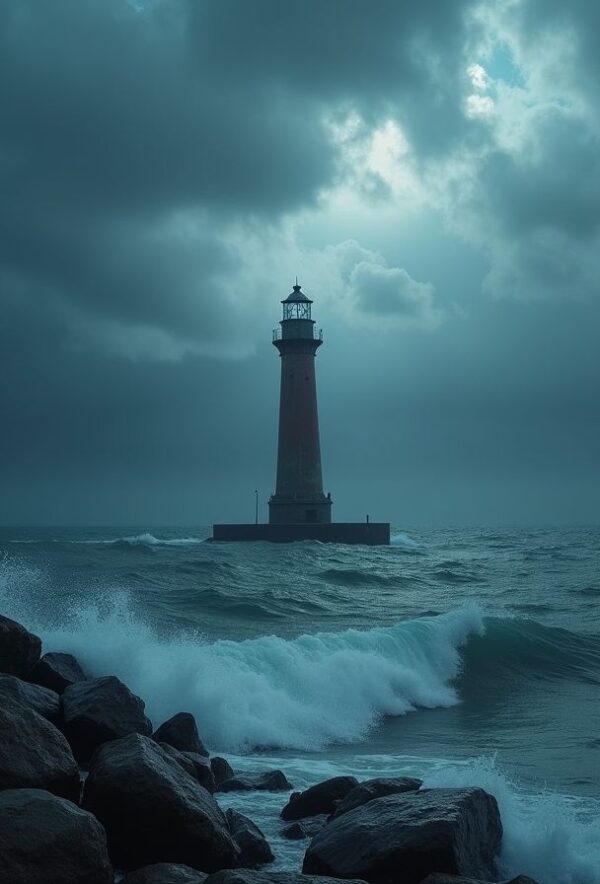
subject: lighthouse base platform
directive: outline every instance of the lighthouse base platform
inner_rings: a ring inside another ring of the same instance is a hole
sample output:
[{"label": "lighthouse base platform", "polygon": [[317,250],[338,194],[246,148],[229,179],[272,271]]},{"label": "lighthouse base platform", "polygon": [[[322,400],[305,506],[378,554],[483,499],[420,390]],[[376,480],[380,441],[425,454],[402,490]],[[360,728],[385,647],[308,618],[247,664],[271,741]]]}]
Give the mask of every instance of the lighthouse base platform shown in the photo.
[{"label": "lighthouse base platform", "polygon": [[369,522],[351,523],[299,523],[277,524],[213,524],[213,541],[241,542],[260,541],[279,543],[288,543],[309,540],[332,543],[375,545],[390,545],[390,524]]}]

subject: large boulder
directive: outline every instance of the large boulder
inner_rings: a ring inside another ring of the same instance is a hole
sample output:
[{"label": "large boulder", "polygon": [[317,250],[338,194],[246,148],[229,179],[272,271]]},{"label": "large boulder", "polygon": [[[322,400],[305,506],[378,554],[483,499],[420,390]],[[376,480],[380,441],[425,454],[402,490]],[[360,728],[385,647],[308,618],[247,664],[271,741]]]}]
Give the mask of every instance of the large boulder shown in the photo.
[{"label": "large boulder", "polygon": [[36,684],[31,684],[14,676],[2,675],[0,679],[0,705],[4,705],[9,702],[23,707],[32,709],[55,724],[60,721],[60,699],[58,694],[54,691]]},{"label": "large boulder", "polygon": [[31,789],[43,789],[74,801],[79,802],[80,784],[79,769],[64,735],[48,721],[33,710],[9,703],[0,707],[0,790],[20,788]]},{"label": "large boulder", "polygon": [[126,869],[134,869],[148,864],[161,862],[182,863],[205,872],[236,866],[239,851],[229,832],[224,814],[209,793],[195,781],[152,739],[136,734],[103,745],[94,756],[84,790],[83,806],[96,815],[106,828],[110,852],[115,864]]},{"label": "large boulder", "polygon": [[249,772],[236,775],[222,782],[218,787],[218,791],[222,792],[243,791],[290,791],[293,787],[281,770],[270,770],[272,771],[254,772]]},{"label": "large boulder", "polygon": [[285,820],[295,820],[324,813],[331,814],[335,810],[337,803],[341,800],[353,789],[359,784],[354,776],[338,776],[316,784],[301,792],[295,792],[291,795],[288,803],[281,812],[281,817]]},{"label": "large boulder", "polygon": [[134,733],[148,735],[152,733],[152,726],[144,713],[145,703],[114,675],[75,683],[66,688],[62,696],[64,731],[71,745],[76,758],[81,762],[87,762],[98,747],[104,743]]},{"label": "large boulder", "polygon": [[37,789],[17,789],[0,792],[0,881],[4,884],[73,884],[113,884],[113,872],[107,850],[106,837],[103,827],[94,817],[71,802]]},{"label": "large boulder", "polygon": [[31,633],[20,624],[0,614],[0,672],[2,672],[20,677],[26,677],[40,658],[41,648],[41,638]]},{"label": "large boulder", "polygon": [[464,789],[435,789],[391,795],[373,800],[334,819],[314,837],[306,853],[303,866],[305,872],[343,878],[363,878],[372,884],[418,884],[430,873],[439,872],[491,879],[495,877],[495,858],[500,848],[502,829],[496,800],[480,788]]},{"label": "large boulder", "polygon": [[123,879],[122,884],[204,884],[207,878],[207,874],[183,864],[161,863],[156,863],[131,872]]},{"label": "large boulder", "polygon": [[416,791],[422,786],[422,780],[406,777],[398,778],[377,778],[361,782],[347,793],[336,806],[332,816],[336,818],[341,815],[376,798],[383,797],[390,794],[400,794],[405,792]]},{"label": "large boulder", "polygon": [[[211,875],[206,879],[206,884],[336,884],[336,878],[308,875],[290,871],[253,870],[245,869],[237,869],[235,870],[221,871]],[[354,880],[350,884],[365,884],[361,881]]]},{"label": "large boulder", "polygon": [[59,652],[51,652],[43,655],[34,667],[29,676],[30,681],[50,689],[61,695],[66,688],[75,683],[86,680],[87,677],[76,658],[71,654]]},{"label": "large boulder", "polygon": [[193,752],[183,752],[178,750],[166,743],[159,743],[162,749],[176,761],[177,761],[184,770],[212,794],[217,790],[211,765],[207,757]]},{"label": "large boulder", "polygon": [[218,756],[214,756],[210,759],[210,763],[214,778],[217,787],[226,780],[233,778],[235,774],[233,769],[229,763],[225,758]]},{"label": "large boulder", "polygon": [[238,864],[243,867],[253,867],[259,864],[274,862],[274,856],[268,843],[263,833],[253,821],[246,816],[232,809],[227,809],[226,814],[226,819],[231,833],[241,852]]},{"label": "large boulder", "polygon": [[180,712],[162,724],[152,736],[157,742],[168,744],[180,751],[187,751],[205,756],[209,755],[199,736],[194,716],[190,713]]}]

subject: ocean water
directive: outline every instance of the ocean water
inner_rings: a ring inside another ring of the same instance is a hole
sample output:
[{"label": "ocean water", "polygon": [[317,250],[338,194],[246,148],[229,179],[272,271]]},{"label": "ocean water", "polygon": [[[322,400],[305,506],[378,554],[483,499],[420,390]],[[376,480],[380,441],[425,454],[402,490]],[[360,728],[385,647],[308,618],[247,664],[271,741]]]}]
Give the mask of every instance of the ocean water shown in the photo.
[{"label": "ocean water", "polygon": [[[208,528],[165,529],[142,527],[133,529],[0,529],[0,612],[19,620],[42,636],[46,650],[72,651],[93,675],[118,674],[144,701],[155,725],[179,710],[193,711],[210,752],[226,755],[237,769],[282,768],[298,789],[335,774],[351,773],[361,778],[407,774],[422,776],[426,785],[481,785],[498,798],[505,830],[501,863],[504,876],[527,873],[544,884],[600,884],[600,529],[545,530],[398,530],[389,549],[307,543],[286,545],[210,543]],[[278,814],[287,797],[278,792],[220,796],[221,803],[245,811],[264,829],[276,853],[277,867],[299,869],[306,843],[283,840]]]}]

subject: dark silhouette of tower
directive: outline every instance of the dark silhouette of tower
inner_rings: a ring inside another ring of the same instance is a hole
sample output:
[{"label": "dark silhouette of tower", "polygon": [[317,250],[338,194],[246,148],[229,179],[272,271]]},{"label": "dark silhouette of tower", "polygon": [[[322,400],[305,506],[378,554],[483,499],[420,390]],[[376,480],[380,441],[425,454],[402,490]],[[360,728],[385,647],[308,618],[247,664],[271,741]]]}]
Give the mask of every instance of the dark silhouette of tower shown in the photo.
[{"label": "dark silhouette of tower", "polygon": [[312,301],[302,293],[301,286],[296,283],[291,294],[283,302],[283,317],[273,335],[273,343],[281,356],[281,376],[276,490],[269,502],[269,520],[271,524],[331,523],[331,497],[323,493],[315,369],[316,351],[322,343],[322,334],[316,335],[311,310]]},{"label": "dark silhouette of tower", "polygon": [[385,545],[390,544],[390,523],[371,522],[368,515],[364,522],[331,522],[331,497],[323,491],[315,370],[315,355],[322,342],[322,333],[316,334],[311,314],[312,301],[303,294],[297,280],[292,292],[283,302],[283,317],[273,335],[273,343],[281,356],[281,377],[276,491],[269,500],[269,523],[260,523],[258,519],[258,497],[256,497],[255,523],[214,524],[212,539],[216,541],[266,541],[281,543],[309,540],[350,544]]}]

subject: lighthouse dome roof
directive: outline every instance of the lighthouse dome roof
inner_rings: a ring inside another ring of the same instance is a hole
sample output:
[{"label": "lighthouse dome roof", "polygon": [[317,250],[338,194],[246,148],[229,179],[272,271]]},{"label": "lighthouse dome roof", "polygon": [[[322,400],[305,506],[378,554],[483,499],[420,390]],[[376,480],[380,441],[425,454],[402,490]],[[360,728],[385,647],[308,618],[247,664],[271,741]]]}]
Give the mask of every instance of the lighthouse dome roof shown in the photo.
[{"label": "lighthouse dome roof", "polygon": [[313,303],[301,290],[301,286],[297,284],[293,286],[293,291],[281,303],[302,302]]}]

